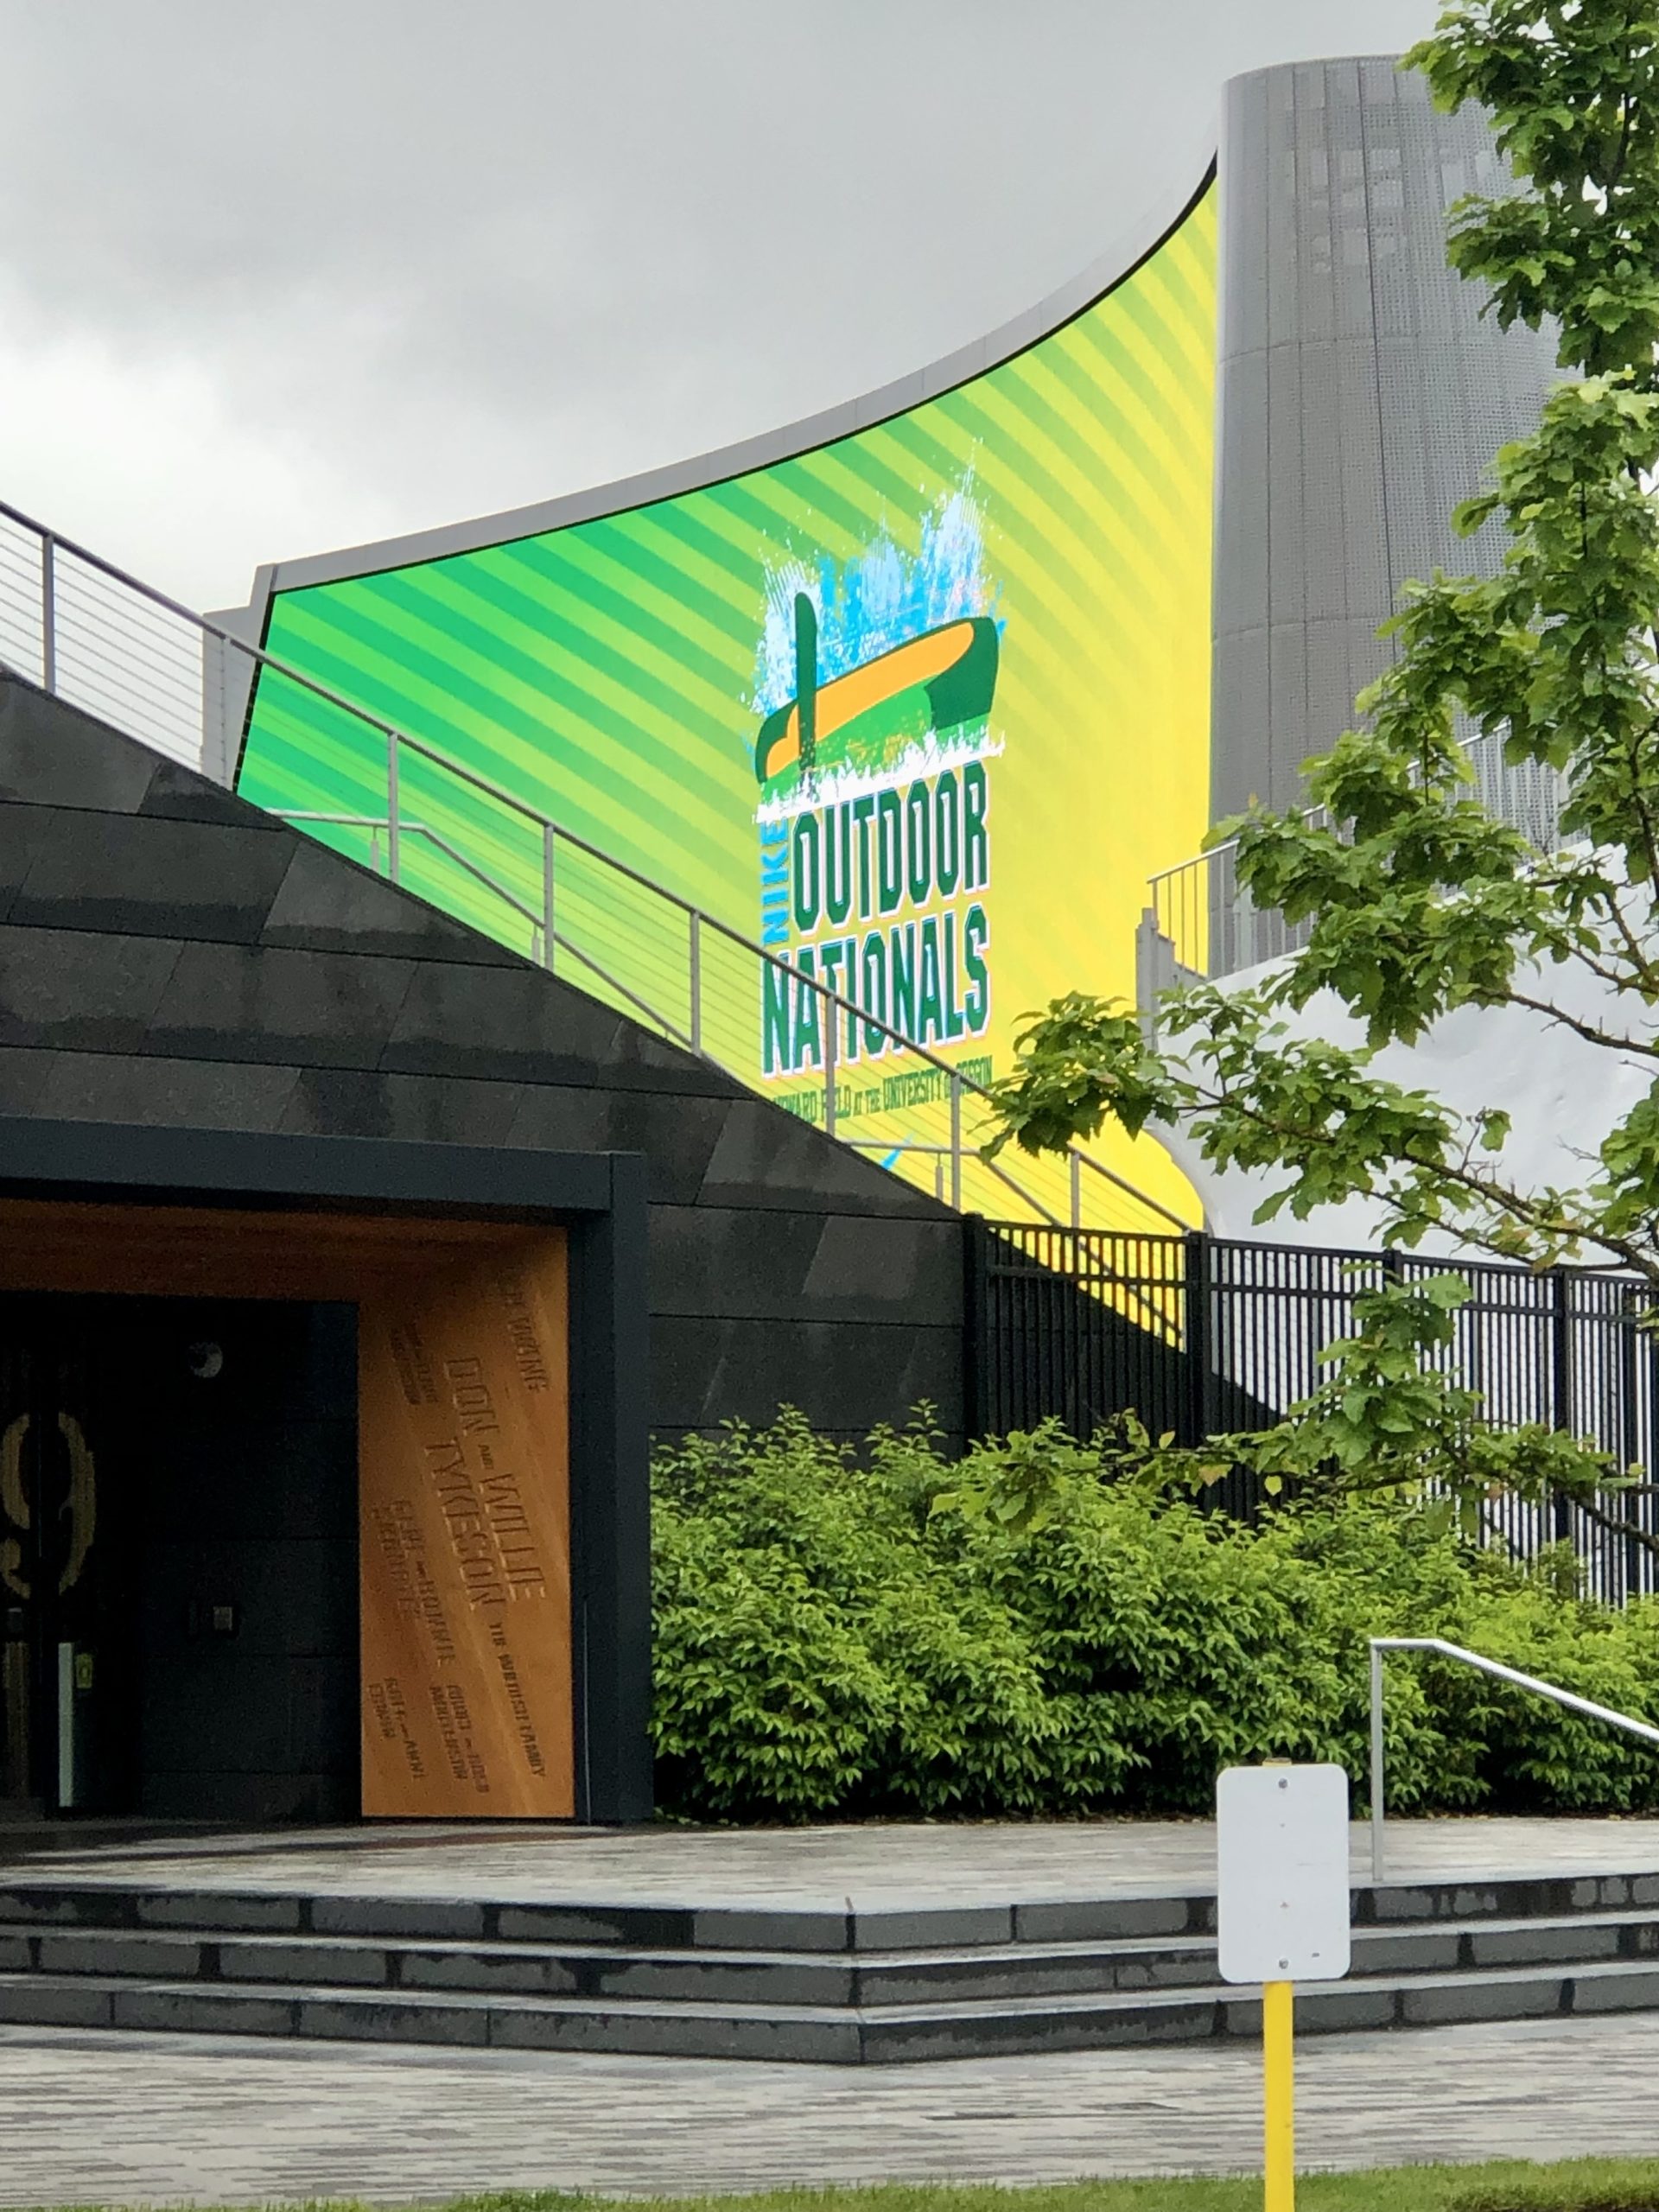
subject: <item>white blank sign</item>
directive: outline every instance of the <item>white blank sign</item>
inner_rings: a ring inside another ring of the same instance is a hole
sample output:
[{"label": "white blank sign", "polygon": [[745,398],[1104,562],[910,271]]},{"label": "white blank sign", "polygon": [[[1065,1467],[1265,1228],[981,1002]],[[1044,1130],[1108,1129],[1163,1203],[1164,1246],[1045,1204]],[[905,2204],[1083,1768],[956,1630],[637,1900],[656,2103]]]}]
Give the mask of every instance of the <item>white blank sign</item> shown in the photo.
[{"label": "white blank sign", "polygon": [[1349,1809],[1347,1774],[1335,1764],[1230,1768],[1221,1772],[1217,1789],[1219,1971],[1228,1983],[1339,1980],[1350,1967]]}]

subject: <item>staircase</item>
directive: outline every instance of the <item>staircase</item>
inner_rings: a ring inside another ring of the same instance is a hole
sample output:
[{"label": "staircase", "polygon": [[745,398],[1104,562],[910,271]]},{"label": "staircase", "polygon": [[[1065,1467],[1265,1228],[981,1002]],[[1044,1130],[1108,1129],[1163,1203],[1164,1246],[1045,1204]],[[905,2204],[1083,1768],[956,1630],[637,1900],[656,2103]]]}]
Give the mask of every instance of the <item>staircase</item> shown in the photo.
[{"label": "staircase", "polygon": [[[17,1879],[0,1891],[0,2023],[867,2065],[1257,2035],[1258,2000],[1217,1982],[1212,1896],[1185,1892],[1033,1904],[855,1911],[541,1904],[145,1887],[112,1881]],[[1659,1873],[1421,1881],[1357,1890],[1351,1977],[1298,1993],[1298,2027],[1321,2032],[1659,2009]]]}]

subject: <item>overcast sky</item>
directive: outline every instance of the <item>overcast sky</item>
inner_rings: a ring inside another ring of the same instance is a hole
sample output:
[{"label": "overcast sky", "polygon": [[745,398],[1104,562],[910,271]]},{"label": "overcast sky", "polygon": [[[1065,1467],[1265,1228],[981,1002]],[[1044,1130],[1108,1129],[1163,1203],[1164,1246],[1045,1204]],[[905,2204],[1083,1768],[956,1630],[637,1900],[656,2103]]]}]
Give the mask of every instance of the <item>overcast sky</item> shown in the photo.
[{"label": "overcast sky", "polygon": [[244,600],[256,564],[526,502],[695,454],[812,412],[917,368],[1008,319],[1184,203],[1211,143],[1220,85],[1232,73],[1294,57],[1397,49],[1433,26],[1434,0],[6,0],[4,132],[0,132],[0,494],[200,607]]}]

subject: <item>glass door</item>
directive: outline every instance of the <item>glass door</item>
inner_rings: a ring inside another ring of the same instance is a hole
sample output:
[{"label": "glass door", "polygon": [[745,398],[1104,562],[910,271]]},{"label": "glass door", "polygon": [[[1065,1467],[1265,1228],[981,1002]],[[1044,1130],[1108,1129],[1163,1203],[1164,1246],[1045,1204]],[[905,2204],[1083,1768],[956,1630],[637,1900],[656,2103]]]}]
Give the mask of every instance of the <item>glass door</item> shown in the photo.
[{"label": "glass door", "polygon": [[68,1297],[0,1299],[0,1804],[53,1813],[108,1809],[119,1799],[120,1748],[109,1707],[120,1686],[120,1592],[111,1586],[114,1549],[102,1520],[92,1331],[86,1303]]},{"label": "glass door", "polygon": [[31,1446],[31,1364],[20,1302],[0,1300],[0,1601],[4,1637],[0,1639],[0,1802],[13,1811],[41,1808],[45,1794],[41,1744],[37,1741],[41,1718],[40,1667],[41,1517],[35,1453]]}]

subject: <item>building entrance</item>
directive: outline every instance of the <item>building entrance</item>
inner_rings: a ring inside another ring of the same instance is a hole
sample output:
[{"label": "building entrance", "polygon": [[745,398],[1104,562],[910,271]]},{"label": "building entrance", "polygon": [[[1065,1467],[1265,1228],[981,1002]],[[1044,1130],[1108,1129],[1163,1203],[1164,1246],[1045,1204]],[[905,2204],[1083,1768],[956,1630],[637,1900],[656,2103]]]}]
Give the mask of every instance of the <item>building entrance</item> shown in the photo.
[{"label": "building entrance", "polygon": [[[649,1810],[647,1551],[643,1412],[644,1186],[630,1165],[574,1159],[564,1182],[466,1149],[192,1135],[57,1125],[10,1139],[10,1166],[28,1162],[33,1189],[0,1200],[0,1818],[20,1811],[264,1823],[376,1818],[634,1818]],[[108,1194],[111,1160],[143,1180],[142,1198]],[[209,1182],[210,1204],[179,1187],[184,1172]]]},{"label": "building entrance", "polygon": [[46,1812],[241,1819],[348,1817],[359,1804],[356,1310],[345,1303],[42,1294],[0,1297],[0,1584],[4,1599],[0,1801]]},{"label": "building entrance", "polygon": [[[0,1580],[4,1603],[3,1684],[5,1723],[0,1801],[37,1808],[75,1802],[77,1758],[85,1796],[96,1655],[129,1641],[103,1577],[104,1561],[123,1549],[111,1502],[99,1499],[92,1370],[85,1333],[71,1315],[79,1300],[0,1300]],[[77,1744],[75,1676],[81,1678],[79,1740]],[[117,1663],[109,1669],[111,1687],[124,1682],[126,1670]],[[101,1541],[98,1525],[100,1503],[107,1514]],[[60,1704],[66,1719],[61,1747],[58,1722]],[[41,1307],[58,1308],[48,1319]]]}]

